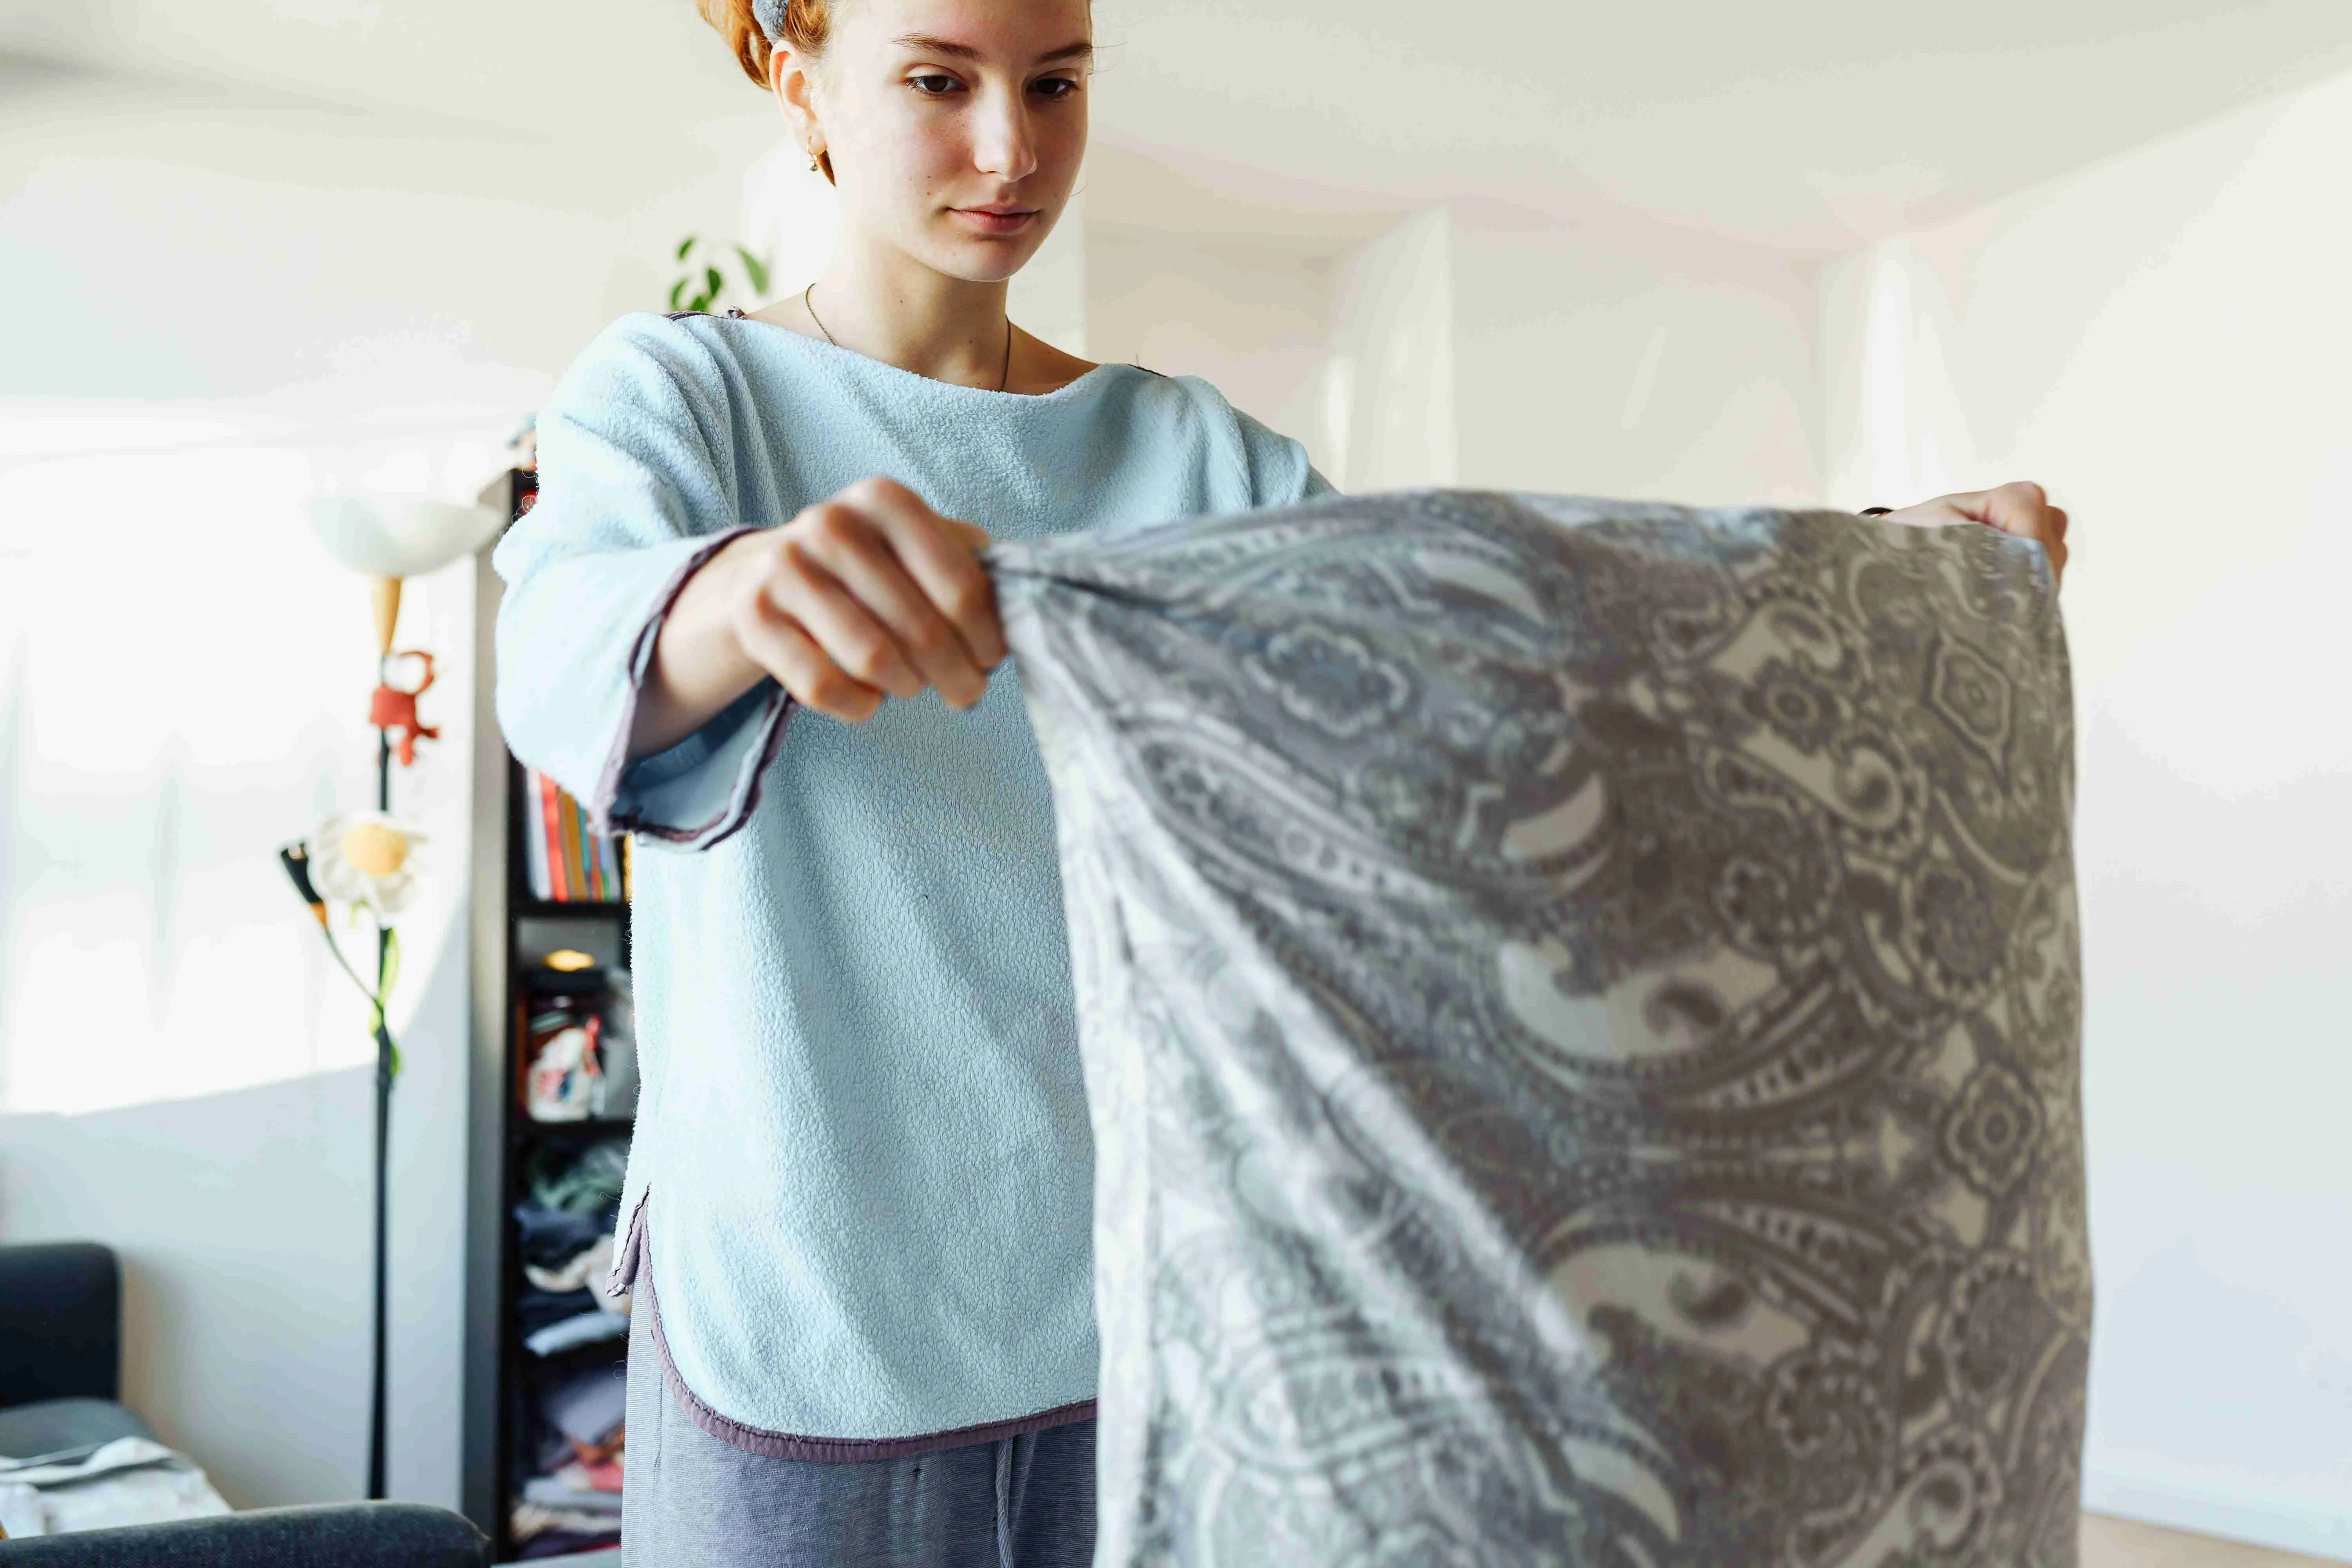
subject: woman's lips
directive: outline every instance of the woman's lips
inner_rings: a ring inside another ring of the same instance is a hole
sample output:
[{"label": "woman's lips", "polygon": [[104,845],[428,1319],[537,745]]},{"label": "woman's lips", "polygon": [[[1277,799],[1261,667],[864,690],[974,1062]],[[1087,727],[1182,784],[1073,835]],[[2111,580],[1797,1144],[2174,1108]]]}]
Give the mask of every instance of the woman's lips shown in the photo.
[{"label": "woman's lips", "polygon": [[1034,222],[1037,215],[1034,210],[1013,213],[999,213],[975,208],[950,209],[953,215],[977,232],[989,235],[1008,235],[1019,232]]}]

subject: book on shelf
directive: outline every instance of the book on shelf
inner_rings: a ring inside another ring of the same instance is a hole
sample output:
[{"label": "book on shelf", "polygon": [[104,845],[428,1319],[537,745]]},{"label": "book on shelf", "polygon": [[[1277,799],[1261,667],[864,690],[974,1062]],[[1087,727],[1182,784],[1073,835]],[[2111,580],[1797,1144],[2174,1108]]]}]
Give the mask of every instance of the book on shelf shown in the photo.
[{"label": "book on shelf", "polygon": [[523,774],[525,863],[530,898],[543,902],[625,902],[630,893],[632,856],[626,835],[606,836],[591,833],[587,814],[577,802],[546,775],[525,765]]},{"label": "book on shelf", "polygon": [[593,896],[583,879],[580,853],[581,833],[575,805],[569,795],[559,789],[554,794],[556,836],[563,869],[563,885],[568,889],[563,896],[574,901],[592,901]]}]

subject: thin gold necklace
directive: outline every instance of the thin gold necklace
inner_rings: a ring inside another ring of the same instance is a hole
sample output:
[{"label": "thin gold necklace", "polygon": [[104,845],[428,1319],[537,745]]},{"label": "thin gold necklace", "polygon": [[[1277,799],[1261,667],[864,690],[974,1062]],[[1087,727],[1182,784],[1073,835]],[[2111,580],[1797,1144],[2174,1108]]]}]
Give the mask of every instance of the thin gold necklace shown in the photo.
[{"label": "thin gold necklace", "polygon": [[[811,296],[814,281],[803,289],[803,304],[813,321],[817,324],[828,342],[837,347],[841,346],[814,310]],[[1009,370],[1013,342],[1013,331],[1008,315],[1006,322],[1005,353],[998,391],[1004,392],[1009,386]]]}]

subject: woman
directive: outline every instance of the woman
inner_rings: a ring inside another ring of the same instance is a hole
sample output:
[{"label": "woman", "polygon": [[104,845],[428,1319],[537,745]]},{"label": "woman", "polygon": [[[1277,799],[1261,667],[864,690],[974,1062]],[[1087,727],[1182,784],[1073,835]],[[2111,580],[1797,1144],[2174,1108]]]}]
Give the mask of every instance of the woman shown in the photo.
[{"label": "woman", "polygon": [[841,196],[839,250],[809,291],[750,317],[629,315],[611,325],[570,368],[540,416],[541,499],[499,545],[499,712],[511,748],[584,801],[600,827],[638,835],[632,956],[644,1081],[614,1289],[634,1285],[625,1550],[644,1564],[1086,1564],[1093,1538],[1091,1158],[1045,784],[975,552],[992,533],[1020,536],[1288,503],[1328,489],[1299,446],[1237,413],[1205,382],[1077,360],[1010,325],[1005,285],[1049,232],[1072,191],[1086,142],[1089,18],[1085,0],[873,0],[729,7],[707,5],[740,60],[771,88]]},{"label": "woman", "polygon": [[[1092,1558],[1095,1353],[1089,1252],[1091,1159],[1045,784],[976,552],[993,535],[1031,535],[1296,502],[1330,489],[1297,443],[1265,429],[1199,380],[1076,359],[1012,326],[1006,281],[1035,252],[1066,205],[1086,146],[1090,28],[1086,0],[698,0],[748,72],[770,89],[840,195],[841,237],[829,268],[803,294],[748,316],[629,314],[604,330],[567,372],[540,417],[541,499],[499,545],[498,712],[511,749],[585,802],[598,828],[639,836],[632,947],[644,1083],[613,1290],[633,1287],[624,1552],[643,1564],[1083,1564]],[[1914,510],[1913,521],[1995,521],[2032,532],[2053,518],[2030,486]]]}]

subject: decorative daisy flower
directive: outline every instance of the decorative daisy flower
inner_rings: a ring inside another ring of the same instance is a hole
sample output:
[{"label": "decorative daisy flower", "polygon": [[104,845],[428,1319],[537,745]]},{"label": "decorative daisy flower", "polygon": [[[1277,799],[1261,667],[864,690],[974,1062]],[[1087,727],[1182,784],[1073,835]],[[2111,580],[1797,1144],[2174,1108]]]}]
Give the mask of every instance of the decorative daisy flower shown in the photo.
[{"label": "decorative daisy flower", "polygon": [[369,907],[380,921],[404,909],[414,894],[419,875],[420,847],[428,837],[411,821],[373,810],[330,815],[306,841],[309,875],[318,893],[326,899]]}]

